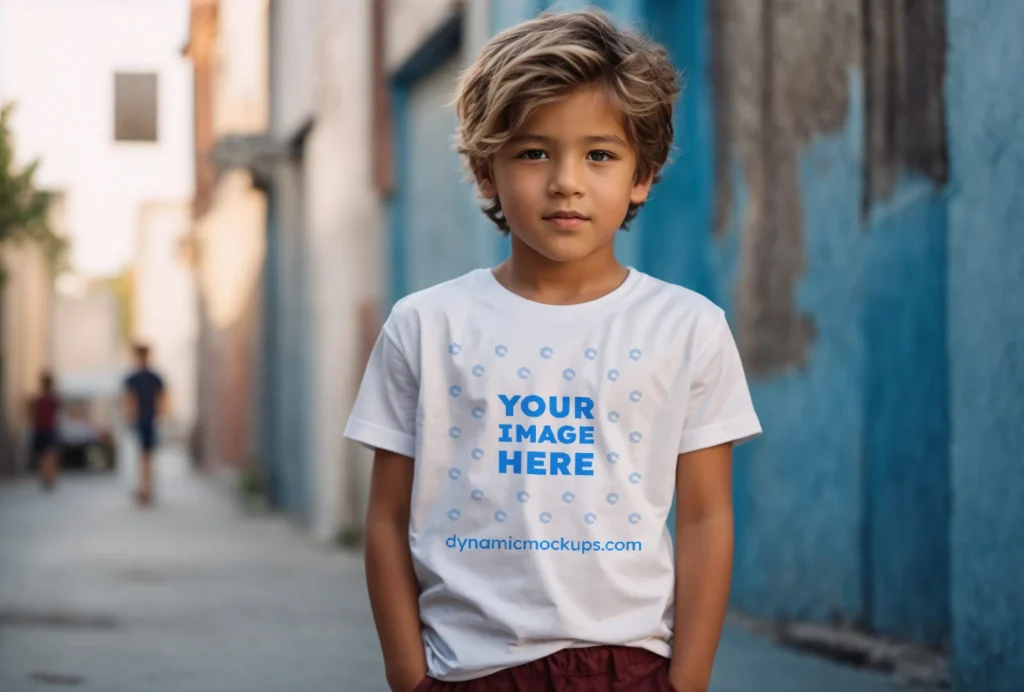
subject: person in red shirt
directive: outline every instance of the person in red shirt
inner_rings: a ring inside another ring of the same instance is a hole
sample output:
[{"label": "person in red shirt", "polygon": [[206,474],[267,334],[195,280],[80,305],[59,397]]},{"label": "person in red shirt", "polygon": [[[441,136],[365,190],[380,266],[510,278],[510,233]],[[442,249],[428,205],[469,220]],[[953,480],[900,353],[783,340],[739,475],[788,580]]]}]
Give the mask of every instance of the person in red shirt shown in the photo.
[{"label": "person in red shirt", "polygon": [[41,393],[30,401],[29,410],[31,425],[31,445],[32,461],[38,463],[43,489],[50,490],[55,486],[59,471],[59,450],[58,419],[61,403],[55,391],[53,377],[49,372],[44,372],[40,379]]}]

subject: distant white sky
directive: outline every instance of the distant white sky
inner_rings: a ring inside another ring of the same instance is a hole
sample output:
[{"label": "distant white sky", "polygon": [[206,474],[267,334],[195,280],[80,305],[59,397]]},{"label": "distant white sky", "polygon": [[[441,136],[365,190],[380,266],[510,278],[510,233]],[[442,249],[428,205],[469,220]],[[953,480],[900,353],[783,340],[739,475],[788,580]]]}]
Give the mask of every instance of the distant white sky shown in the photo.
[{"label": "distant white sky", "polygon": [[[132,260],[139,207],[142,202],[190,200],[194,190],[191,64],[180,54],[188,33],[188,0],[0,0],[0,102],[16,101],[13,130],[19,160],[42,159],[38,181],[42,187],[66,192],[68,200],[67,226],[73,242],[72,262],[79,271],[90,275],[116,273]],[[159,86],[158,143],[117,143],[113,141],[113,73],[121,71],[158,72]]]}]

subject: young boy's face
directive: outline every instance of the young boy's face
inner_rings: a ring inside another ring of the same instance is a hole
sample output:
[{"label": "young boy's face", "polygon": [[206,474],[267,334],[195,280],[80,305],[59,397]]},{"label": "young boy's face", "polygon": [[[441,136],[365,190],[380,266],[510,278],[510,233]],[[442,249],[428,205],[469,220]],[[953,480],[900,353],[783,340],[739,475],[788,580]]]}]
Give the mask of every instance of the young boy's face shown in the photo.
[{"label": "young boy's face", "polygon": [[622,112],[600,87],[572,91],[564,98],[538,108],[524,124],[516,136],[492,157],[488,173],[478,178],[482,195],[490,199],[499,198],[502,210],[514,236],[540,255],[557,262],[572,262],[602,250],[611,251],[615,234],[621,226],[631,202],[641,204],[648,196],[651,180],[635,181],[636,154],[626,135]]}]

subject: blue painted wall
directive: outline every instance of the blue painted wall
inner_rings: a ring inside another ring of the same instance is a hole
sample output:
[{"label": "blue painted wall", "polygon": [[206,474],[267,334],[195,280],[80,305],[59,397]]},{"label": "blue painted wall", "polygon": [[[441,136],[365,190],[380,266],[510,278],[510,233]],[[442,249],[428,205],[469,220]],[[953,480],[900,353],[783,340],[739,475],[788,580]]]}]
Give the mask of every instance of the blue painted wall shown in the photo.
[{"label": "blue painted wall", "polygon": [[[949,508],[945,253],[946,233],[945,195],[928,180],[900,179],[891,195],[864,214],[865,80],[860,70],[850,69],[846,81],[846,113],[839,126],[819,132],[795,152],[799,213],[785,223],[800,223],[801,257],[793,310],[812,323],[815,332],[805,357],[786,366],[748,374],[766,435],[737,451],[734,480],[737,536],[733,605],[764,618],[851,624],[886,635],[939,646],[949,637]],[[677,14],[657,23],[666,29],[668,46],[688,75],[676,132],[680,158],[662,182],[672,193],[651,202],[644,230],[651,247],[649,271],[703,292],[724,307],[738,333],[744,274],[772,256],[750,256],[758,226],[749,224],[753,201],[737,154],[730,157],[728,224],[714,236],[711,204],[716,195],[712,144],[718,136],[708,110],[714,99],[709,78],[707,7],[691,1],[672,3]]]},{"label": "blue painted wall", "polygon": [[[737,607],[767,618],[858,621],[865,618],[864,572],[863,393],[865,346],[860,322],[864,235],[860,221],[861,163],[863,100],[855,80],[850,86],[848,124],[839,132],[821,137],[803,153],[798,167],[803,206],[806,269],[796,297],[798,311],[810,314],[819,332],[806,367],[765,377],[750,377],[755,401],[767,434],[760,440],[737,449],[734,472],[737,554],[732,600]],[[659,277],[700,291],[724,307],[737,331],[737,285],[744,260],[741,251],[750,195],[738,166],[731,177],[729,222],[718,237],[712,232],[715,194],[715,147],[716,134],[711,78],[712,49],[707,4],[702,0],[648,2],[647,23],[655,37],[667,46],[687,85],[677,110],[675,156],[642,214],[643,269]]]},{"label": "blue painted wall", "polygon": [[264,363],[263,414],[262,448],[270,457],[262,463],[269,468],[268,480],[272,483],[270,498],[276,506],[302,522],[308,520],[311,508],[310,470],[311,420],[309,413],[312,346],[310,339],[310,304],[308,294],[308,254],[301,210],[303,202],[301,162],[292,162],[278,171],[268,197],[267,253],[265,263],[265,294],[262,319],[265,327],[262,359]]},{"label": "blue painted wall", "polygon": [[493,228],[488,228],[476,202],[474,189],[466,180],[467,173],[453,147],[457,118],[451,105],[461,64],[458,58],[462,28],[455,22],[442,27],[401,68],[392,83],[392,107],[395,118],[395,153],[396,187],[387,204],[390,236],[389,253],[390,295],[391,303],[407,294],[458,276],[472,269],[493,264],[500,250],[500,238]]},{"label": "blue painted wall", "polygon": [[550,2],[546,3],[542,0],[490,0],[489,6],[492,31],[496,33],[505,28],[529,19],[545,6],[551,6]]},{"label": "blue painted wall", "polygon": [[949,341],[951,374],[953,523],[952,528],[953,569],[952,594],[954,645],[954,676],[961,689],[976,692],[1009,692],[1024,687],[1024,227],[1024,94],[1019,85],[1024,69],[1024,3],[948,0],[949,46],[947,92],[952,180],[949,221]]},{"label": "blue painted wall", "polygon": [[453,108],[449,107],[460,66],[457,56],[453,55],[409,87],[406,98],[408,135],[414,143],[406,152],[408,209],[416,210],[406,216],[405,250],[411,259],[407,261],[408,290],[413,291],[450,279],[491,260],[485,244],[487,237],[479,233],[466,234],[466,228],[476,228],[474,222],[480,214],[473,202],[470,186],[462,180],[466,174],[452,144],[457,121]]},{"label": "blue painted wall", "polygon": [[260,364],[259,439],[260,447],[260,470],[265,484],[268,501],[276,508],[286,507],[284,496],[284,472],[280,462],[281,444],[279,426],[278,372],[280,368],[280,287],[279,270],[280,254],[279,222],[273,189],[266,189],[266,243],[262,285]]},{"label": "blue painted wall", "polygon": [[946,194],[927,180],[903,179],[893,197],[875,208],[865,238],[863,286],[863,324],[865,340],[864,390],[864,593],[866,621],[872,630],[902,639],[939,646],[948,640],[950,624],[949,602],[950,528],[948,360],[947,345],[947,205]]},{"label": "blue painted wall", "polygon": [[710,256],[714,176],[714,116],[710,88],[710,37],[707,28],[707,0],[654,0],[649,2],[640,25],[669,50],[673,63],[683,74],[685,90],[674,114],[676,138],[669,162],[637,219],[640,223],[631,233],[637,237],[641,264],[645,271],[664,280],[688,286],[714,300],[718,299],[711,278]]},{"label": "blue painted wall", "polygon": [[[841,131],[817,137],[799,156],[805,269],[797,287],[796,308],[815,324],[815,337],[804,365],[769,376],[751,376],[753,395],[767,435],[736,455],[737,564],[733,600],[738,607],[763,617],[854,624],[878,633],[937,646],[949,637],[949,508],[945,258],[945,196],[928,181],[902,180],[891,198],[875,208],[865,222],[861,215],[864,102],[860,74],[851,74],[848,115]],[[741,227],[750,197],[738,175],[734,177],[732,224],[712,254],[713,295],[735,316],[735,290],[741,266]]]},{"label": "blue painted wall", "polygon": [[[864,618],[862,528],[864,520],[863,454],[865,347],[861,322],[864,233],[860,221],[862,117],[863,101],[858,81],[851,80],[846,124],[839,132],[818,137],[798,156],[797,179],[801,193],[805,268],[795,296],[796,310],[812,319],[817,331],[805,364],[777,374],[749,377],[754,400],[766,434],[737,454],[734,485],[738,526],[734,604],[744,610],[769,619],[854,622]],[[737,312],[736,287],[745,261],[758,261],[742,257],[742,226],[751,197],[738,175],[734,177],[732,222],[714,248],[712,262],[714,294],[734,320]]]}]

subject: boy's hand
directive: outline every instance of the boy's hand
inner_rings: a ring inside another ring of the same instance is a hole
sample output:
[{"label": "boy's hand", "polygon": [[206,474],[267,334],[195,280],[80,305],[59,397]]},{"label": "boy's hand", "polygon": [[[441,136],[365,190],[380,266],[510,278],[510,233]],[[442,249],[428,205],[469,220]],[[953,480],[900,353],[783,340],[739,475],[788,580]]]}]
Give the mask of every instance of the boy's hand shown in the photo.
[{"label": "boy's hand", "polygon": [[681,666],[670,666],[669,673],[669,683],[675,692],[708,692],[708,687],[704,683],[687,680],[688,676],[685,670],[682,670]]},{"label": "boy's hand", "polygon": [[394,676],[401,679],[394,682],[390,683],[393,692],[413,692],[427,676],[425,668],[422,674],[412,671],[399,675]]}]

